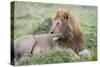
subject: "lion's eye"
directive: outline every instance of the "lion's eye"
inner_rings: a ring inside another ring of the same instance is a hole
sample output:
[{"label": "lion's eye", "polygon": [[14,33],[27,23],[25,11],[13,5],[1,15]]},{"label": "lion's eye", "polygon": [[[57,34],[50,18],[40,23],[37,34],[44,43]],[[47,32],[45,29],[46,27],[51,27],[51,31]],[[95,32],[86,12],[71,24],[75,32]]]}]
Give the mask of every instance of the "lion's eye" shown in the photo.
[{"label": "lion's eye", "polygon": [[59,25],[59,23],[56,24]]}]

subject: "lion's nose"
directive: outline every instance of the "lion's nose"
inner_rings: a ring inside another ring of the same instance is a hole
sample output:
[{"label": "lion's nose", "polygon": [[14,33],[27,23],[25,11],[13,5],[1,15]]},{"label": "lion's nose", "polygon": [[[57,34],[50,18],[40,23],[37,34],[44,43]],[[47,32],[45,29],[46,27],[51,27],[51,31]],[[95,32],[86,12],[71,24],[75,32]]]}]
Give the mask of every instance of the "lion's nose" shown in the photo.
[{"label": "lion's nose", "polygon": [[55,32],[51,31],[49,32],[52,34]]}]

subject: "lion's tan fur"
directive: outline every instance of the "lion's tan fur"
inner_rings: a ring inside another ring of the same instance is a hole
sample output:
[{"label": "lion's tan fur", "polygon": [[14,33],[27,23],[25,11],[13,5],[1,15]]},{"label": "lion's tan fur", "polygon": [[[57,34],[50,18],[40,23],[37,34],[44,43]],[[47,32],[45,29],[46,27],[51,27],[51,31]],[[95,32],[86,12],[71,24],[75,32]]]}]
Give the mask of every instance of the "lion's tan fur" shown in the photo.
[{"label": "lion's tan fur", "polygon": [[51,38],[50,34],[43,34],[41,35],[29,35],[23,36],[19,38],[14,41],[14,48],[15,58],[17,58],[17,59],[25,55],[27,55],[33,53],[38,53],[46,51],[49,49],[50,49],[54,46],[52,44],[53,40],[52,42],[52,36]]}]

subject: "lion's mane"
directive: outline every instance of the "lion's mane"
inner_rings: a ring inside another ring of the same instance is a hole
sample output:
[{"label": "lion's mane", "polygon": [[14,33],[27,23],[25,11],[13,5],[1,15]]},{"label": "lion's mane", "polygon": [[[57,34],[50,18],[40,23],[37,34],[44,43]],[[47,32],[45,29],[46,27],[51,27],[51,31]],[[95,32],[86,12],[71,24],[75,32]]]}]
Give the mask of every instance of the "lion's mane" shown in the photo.
[{"label": "lion's mane", "polygon": [[[63,22],[60,22],[65,24],[59,28],[61,28],[60,31],[61,32],[63,33],[64,37],[63,39],[58,40],[58,43],[59,41],[61,45],[61,43],[64,44],[66,46],[67,44],[67,47],[71,48],[77,53],[82,50],[84,49],[83,44],[84,44],[84,40],[83,31],[80,26],[80,23],[76,21],[75,17],[70,14],[70,12],[66,12],[66,11],[60,9],[60,11],[59,9],[53,17],[53,21],[55,21],[57,19],[61,19],[63,20],[61,21]],[[67,18],[67,20],[62,18],[62,17],[65,18]]]}]

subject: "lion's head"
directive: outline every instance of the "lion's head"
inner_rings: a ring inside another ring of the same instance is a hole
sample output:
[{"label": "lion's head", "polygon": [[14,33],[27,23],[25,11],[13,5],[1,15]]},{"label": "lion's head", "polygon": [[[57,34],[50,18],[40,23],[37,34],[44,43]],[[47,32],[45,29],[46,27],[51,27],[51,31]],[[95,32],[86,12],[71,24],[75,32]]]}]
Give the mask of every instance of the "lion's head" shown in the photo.
[{"label": "lion's head", "polygon": [[69,13],[71,12],[67,12],[62,9],[61,9],[57,11],[53,17],[52,20],[51,34],[53,38],[53,40],[64,43],[65,42],[66,42],[68,47],[70,47],[76,52],[77,52],[83,49],[82,44],[83,46],[84,39],[82,29],[80,27],[80,23],[77,22],[75,18],[76,17],[74,17]]},{"label": "lion's head", "polygon": [[[60,10],[57,11],[53,17],[52,20],[53,26],[52,24],[51,33],[52,35],[54,40],[63,39],[68,38],[66,37],[71,35],[71,38],[73,36],[72,33],[73,29],[71,23],[70,17],[71,19],[71,17],[69,13],[65,11],[60,9]],[[69,33],[70,33],[70,34],[69,35]]]}]

